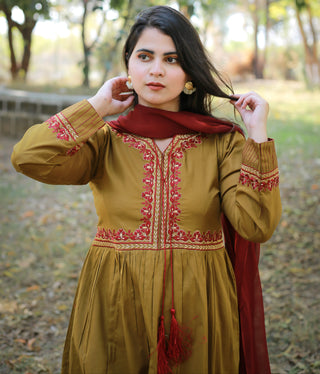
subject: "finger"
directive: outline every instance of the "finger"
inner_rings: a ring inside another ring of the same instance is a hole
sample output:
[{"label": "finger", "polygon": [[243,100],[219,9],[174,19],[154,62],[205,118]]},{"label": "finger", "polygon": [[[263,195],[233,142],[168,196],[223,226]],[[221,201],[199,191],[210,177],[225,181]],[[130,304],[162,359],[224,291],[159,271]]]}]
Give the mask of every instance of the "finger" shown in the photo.
[{"label": "finger", "polygon": [[118,98],[119,98],[120,94],[121,96],[124,95],[124,96],[131,95],[133,92],[133,90],[131,90],[127,87],[126,82],[127,82],[127,78],[122,78],[116,82],[115,82],[113,89],[113,97]]},{"label": "finger", "polygon": [[119,96],[124,96],[133,95],[134,93],[134,91],[132,90],[128,90],[128,88],[125,89],[127,90],[119,92],[118,95]]},{"label": "finger", "polygon": [[250,109],[254,109],[255,105],[256,105],[252,97],[248,96],[250,97],[247,97],[243,100],[241,104],[241,108],[246,110]]},{"label": "finger", "polygon": [[238,100],[240,96],[241,95],[234,94],[232,95],[230,95],[230,102],[232,103]]},{"label": "finger", "polygon": [[113,99],[121,101],[125,101],[126,100],[130,97],[134,97],[133,92],[121,92],[113,96]]},{"label": "finger", "polygon": [[128,108],[132,105],[134,98],[134,96],[132,95],[130,96],[121,102],[122,111],[126,110]]},{"label": "finger", "polygon": [[246,94],[235,94],[230,97],[232,101],[229,101],[237,107],[241,107],[246,97]]},{"label": "finger", "polygon": [[249,93],[242,96],[241,97],[237,102],[236,105],[245,110],[253,110],[259,105],[259,101],[256,95]]}]

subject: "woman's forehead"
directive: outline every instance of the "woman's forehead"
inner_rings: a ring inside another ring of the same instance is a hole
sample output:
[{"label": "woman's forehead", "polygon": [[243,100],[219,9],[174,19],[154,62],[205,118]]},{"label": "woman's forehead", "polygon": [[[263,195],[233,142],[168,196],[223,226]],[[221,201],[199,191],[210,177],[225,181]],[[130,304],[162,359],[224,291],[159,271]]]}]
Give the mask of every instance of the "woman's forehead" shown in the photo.
[{"label": "woman's forehead", "polygon": [[144,49],[159,53],[176,52],[176,48],[174,43],[171,37],[160,30],[156,28],[152,28],[148,27],[143,30],[134,48],[134,52],[140,49]]}]

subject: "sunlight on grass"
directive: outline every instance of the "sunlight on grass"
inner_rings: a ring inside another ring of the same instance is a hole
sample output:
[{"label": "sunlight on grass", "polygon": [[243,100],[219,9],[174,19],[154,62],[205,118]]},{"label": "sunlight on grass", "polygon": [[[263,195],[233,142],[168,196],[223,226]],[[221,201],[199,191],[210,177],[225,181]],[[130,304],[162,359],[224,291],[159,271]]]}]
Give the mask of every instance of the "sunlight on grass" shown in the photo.
[{"label": "sunlight on grass", "polygon": [[249,90],[253,90],[257,92],[267,100],[270,104],[269,131],[269,136],[276,139],[277,149],[279,155],[300,151],[307,157],[320,155],[318,145],[320,137],[320,91],[307,91],[302,82],[263,81],[254,81],[243,84],[235,84],[235,92],[245,92]]}]

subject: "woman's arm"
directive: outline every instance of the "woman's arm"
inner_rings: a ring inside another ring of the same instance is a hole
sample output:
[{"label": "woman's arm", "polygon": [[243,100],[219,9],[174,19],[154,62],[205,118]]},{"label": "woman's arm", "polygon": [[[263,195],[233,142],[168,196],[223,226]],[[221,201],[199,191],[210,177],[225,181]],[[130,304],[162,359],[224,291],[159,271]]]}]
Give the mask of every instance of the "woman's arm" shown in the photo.
[{"label": "woman's arm", "polygon": [[240,133],[233,133],[221,137],[220,145],[219,168],[219,173],[220,187],[222,210],[226,215],[234,228],[243,238],[256,242],[264,242],[271,237],[280,219],[281,213],[281,205],[279,185],[279,173],[274,141],[270,140],[259,144],[252,139],[245,140]]},{"label": "woman's arm", "polygon": [[267,138],[267,118],[269,110],[269,104],[257,94],[252,92],[241,95],[233,95],[239,99],[233,104],[240,113],[248,131],[248,137],[247,141],[238,133],[221,137],[220,148],[220,159],[219,168],[222,209],[237,232],[246,239],[257,242],[264,242],[270,238],[280,219],[281,213],[281,204],[279,186],[279,173],[274,141]]},{"label": "woman's arm", "polygon": [[126,109],[132,103],[132,95],[119,95],[125,87],[126,78],[115,78],[106,82],[94,97],[88,100],[84,100],[67,108],[53,116],[43,123],[30,127],[19,143],[14,148],[12,156],[12,162],[16,170],[44,183],[57,184],[83,184],[88,183],[95,173],[99,160],[103,156],[107,146],[108,138],[108,129],[102,129],[105,124],[102,117],[108,114],[116,114]]}]

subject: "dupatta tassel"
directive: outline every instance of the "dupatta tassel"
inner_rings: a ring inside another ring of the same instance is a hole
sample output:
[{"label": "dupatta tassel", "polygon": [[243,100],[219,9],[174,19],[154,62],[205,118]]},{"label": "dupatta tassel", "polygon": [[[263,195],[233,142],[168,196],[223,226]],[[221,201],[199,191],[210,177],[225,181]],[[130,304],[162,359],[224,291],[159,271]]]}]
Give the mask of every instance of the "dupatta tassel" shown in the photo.
[{"label": "dupatta tassel", "polygon": [[171,320],[169,340],[167,354],[169,360],[173,365],[177,365],[187,360],[191,356],[192,352],[192,342],[191,331],[185,327],[181,327],[178,323],[175,316],[175,310],[173,307],[171,310]]},{"label": "dupatta tassel", "polygon": [[158,330],[158,342],[157,347],[158,355],[157,374],[170,374],[173,372],[172,371],[169,365],[169,361],[167,356],[166,341],[164,323],[164,317],[162,314]]}]

